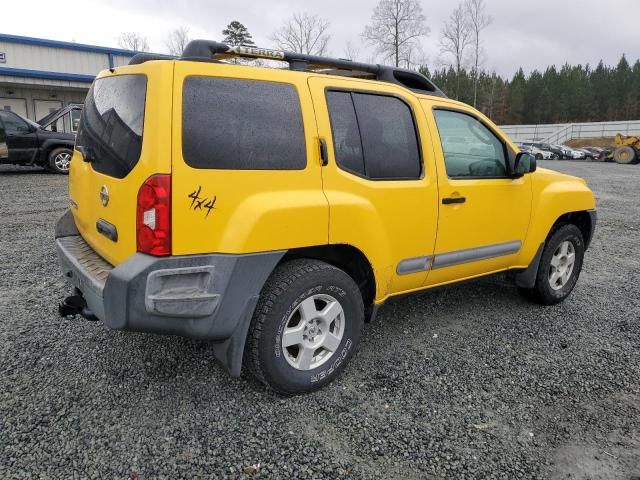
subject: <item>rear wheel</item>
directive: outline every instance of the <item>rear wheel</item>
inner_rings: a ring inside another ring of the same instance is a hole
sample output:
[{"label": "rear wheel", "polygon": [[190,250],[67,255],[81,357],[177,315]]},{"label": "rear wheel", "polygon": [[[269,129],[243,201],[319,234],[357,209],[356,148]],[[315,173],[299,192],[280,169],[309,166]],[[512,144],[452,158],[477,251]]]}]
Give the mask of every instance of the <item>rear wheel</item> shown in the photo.
[{"label": "rear wheel", "polygon": [[49,155],[49,169],[54,172],[62,174],[68,174],[70,166],[71,159],[73,153],[71,149],[66,147],[60,147],[62,148],[57,148],[51,151]]},{"label": "rear wheel", "polygon": [[364,322],[364,308],[360,291],[352,278],[343,271],[329,264],[316,260],[302,259],[284,263],[276,269],[264,287],[254,314],[247,339],[244,358],[246,367],[261,381],[279,393],[291,395],[316,390],[333,381],[342,371],[354,353],[359,342]]},{"label": "rear wheel", "polygon": [[530,289],[520,289],[521,293],[529,299],[544,305],[549,305],[560,303],[568,297],[577,282],[582,266],[584,254],[584,241],[580,229],[572,224],[565,224],[556,228],[547,241],[541,259],[534,287]]},{"label": "rear wheel", "polygon": [[630,146],[624,146],[617,148],[614,152],[613,157],[616,162],[620,164],[631,164],[636,163],[637,158],[636,151]]}]

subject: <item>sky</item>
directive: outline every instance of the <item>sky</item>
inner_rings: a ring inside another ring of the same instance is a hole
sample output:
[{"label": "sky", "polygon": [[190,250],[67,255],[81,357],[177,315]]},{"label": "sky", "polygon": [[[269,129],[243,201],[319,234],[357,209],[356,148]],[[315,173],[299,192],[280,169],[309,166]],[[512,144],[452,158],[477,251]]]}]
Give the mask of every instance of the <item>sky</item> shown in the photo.
[{"label": "sky", "polygon": [[[354,60],[367,61],[374,51],[364,43],[361,34],[379,0],[323,0],[315,2],[296,0],[263,1],[231,0],[30,0],[26,3],[3,0],[0,33],[4,33],[107,46],[117,46],[120,32],[134,31],[146,36],[153,52],[167,52],[166,39],[174,28],[187,26],[190,38],[222,39],[221,31],[231,20],[238,20],[248,28],[258,46],[269,48],[274,46],[270,38],[273,31],[295,12],[307,12],[325,17],[331,22],[329,50],[332,56],[344,57],[347,42],[355,45],[360,57]],[[601,58],[606,64],[615,65],[624,52],[630,61],[640,58],[640,0],[494,0],[484,0],[492,22],[482,35],[484,67],[505,76],[512,76],[521,65],[526,72],[566,63],[595,65]],[[439,0],[420,0],[430,32],[421,42],[427,65],[431,68],[446,64],[438,45],[443,24],[459,1]]]}]

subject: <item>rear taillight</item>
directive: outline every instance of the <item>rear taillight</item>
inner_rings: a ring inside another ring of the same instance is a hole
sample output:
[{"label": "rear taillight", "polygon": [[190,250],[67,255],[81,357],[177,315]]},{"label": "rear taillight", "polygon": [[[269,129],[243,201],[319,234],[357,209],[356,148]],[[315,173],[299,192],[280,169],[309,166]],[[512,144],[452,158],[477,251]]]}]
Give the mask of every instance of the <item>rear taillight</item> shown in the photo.
[{"label": "rear taillight", "polygon": [[136,227],[137,251],[156,256],[167,256],[171,254],[171,175],[160,174],[149,177],[139,189],[137,200]]}]

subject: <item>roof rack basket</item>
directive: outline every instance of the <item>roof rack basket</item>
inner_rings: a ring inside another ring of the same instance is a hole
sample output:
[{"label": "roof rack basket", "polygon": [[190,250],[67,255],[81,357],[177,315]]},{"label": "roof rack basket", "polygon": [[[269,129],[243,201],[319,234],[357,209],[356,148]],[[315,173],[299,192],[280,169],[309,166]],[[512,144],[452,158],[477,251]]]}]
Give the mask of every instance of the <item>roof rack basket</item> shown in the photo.
[{"label": "roof rack basket", "polygon": [[[276,50],[267,49],[250,46],[232,46],[210,40],[193,40],[188,43],[179,59],[191,61],[215,61],[219,59],[243,57],[248,58],[273,60],[287,62],[291,70],[304,71],[316,71],[320,73],[348,76],[358,76],[398,84],[418,93],[443,97],[447,96],[430,80],[418,72],[402,68],[357,62],[345,59],[340,59]],[[132,58],[129,64],[139,64],[150,60],[163,59],[168,57],[148,54],[138,54]]]}]

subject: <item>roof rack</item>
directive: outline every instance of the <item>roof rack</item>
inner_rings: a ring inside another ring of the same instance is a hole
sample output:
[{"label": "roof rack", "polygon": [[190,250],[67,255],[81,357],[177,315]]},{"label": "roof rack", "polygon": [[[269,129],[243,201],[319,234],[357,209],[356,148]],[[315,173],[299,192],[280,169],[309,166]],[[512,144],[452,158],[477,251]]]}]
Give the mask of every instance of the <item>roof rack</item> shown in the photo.
[{"label": "roof rack", "polygon": [[[338,59],[278,50],[267,49],[249,46],[232,46],[210,40],[193,40],[188,43],[179,59],[190,61],[214,61],[222,59],[242,57],[280,61],[289,63],[290,70],[303,71],[314,71],[320,73],[345,76],[358,76],[401,85],[417,93],[426,94],[442,97],[447,97],[432,81],[418,72],[402,68],[357,62],[345,59]],[[133,57],[129,64],[137,64],[152,60],[166,59],[168,57],[145,54],[140,54]]]}]

